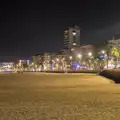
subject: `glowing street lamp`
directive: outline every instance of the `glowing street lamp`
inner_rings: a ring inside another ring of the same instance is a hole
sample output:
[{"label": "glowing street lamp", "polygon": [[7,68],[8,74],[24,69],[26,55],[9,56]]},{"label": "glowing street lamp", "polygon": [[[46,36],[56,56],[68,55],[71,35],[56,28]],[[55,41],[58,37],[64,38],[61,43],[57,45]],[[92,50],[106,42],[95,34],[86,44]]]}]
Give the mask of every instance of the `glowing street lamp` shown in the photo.
[{"label": "glowing street lamp", "polygon": [[104,50],[100,51],[103,53],[101,54],[105,54],[105,51]]},{"label": "glowing street lamp", "polygon": [[59,61],[58,57],[57,60],[56,58],[57,62]]},{"label": "glowing street lamp", "polygon": [[90,52],[89,51],[88,56],[92,56],[92,53]]},{"label": "glowing street lamp", "polygon": [[71,59],[69,60],[72,60],[72,56],[68,57]]},{"label": "glowing street lamp", "polygon": [[18,63],[20,67],[22,64],[22,60],[19,60],[19,63]]},{"label": "glowing street lamp", "polygon": [[83,56],[80,54],[78,54],[78,58],[81,58]]}]

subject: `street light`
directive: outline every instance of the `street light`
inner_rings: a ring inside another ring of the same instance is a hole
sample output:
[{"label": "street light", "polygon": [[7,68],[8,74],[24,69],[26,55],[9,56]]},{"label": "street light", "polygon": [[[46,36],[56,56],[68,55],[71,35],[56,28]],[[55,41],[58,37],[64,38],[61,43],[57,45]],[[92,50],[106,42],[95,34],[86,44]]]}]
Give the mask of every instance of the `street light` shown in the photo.
[{"label": "street light", "polygon": [[104,50],[100,51],[103,53],[101,54],[105,54],[105,51]]},{"label": "street light", "polygon": [[57,60],[56,58],[57,62],[59,61],[58,57]]},{"label": "street light", "polygon": [[78,58],[81,58],[83,56],[80,54],[78,54]]},{"label": "street light", "polygon": [[90,52],[89,51],[88,56],[92,56],[92,53]]},{"label": "street light", "polygon": [[68,57],[71,59],[69,60],[72,60],[72,56]]},{"label": "street light", "polygon": [[88,54],[89,58],[88,62],[89,68],[90,70],[91,66],[91,62],[92,56],[92,52],[89,52]]}]

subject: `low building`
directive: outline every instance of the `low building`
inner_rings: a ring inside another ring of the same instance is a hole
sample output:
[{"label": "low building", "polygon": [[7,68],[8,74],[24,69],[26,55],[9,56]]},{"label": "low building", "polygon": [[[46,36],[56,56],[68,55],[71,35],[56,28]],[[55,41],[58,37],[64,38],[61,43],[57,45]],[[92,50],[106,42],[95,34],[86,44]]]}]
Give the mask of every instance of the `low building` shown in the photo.
[{"label": "low building", "polygon": [[3,61],[5,62],[0,62],[0,72],[7,71],[13,71],[14,67],[14,62],[7,62]]},{"label": "low building", "polygon": [[44,71],[51,71],[52,67],[52,57],[51,53],[44,53],[44,60],[43,64],[44,68]]},{"label": "low building", "polygon": [[117,48],[120,52],[120,39],[114,39],[116,40],[112,39],[114,40],[107,40],[107,42],[106,46],[108,50],[113,48]]},{"label": "low building", "polygon": [[80,58],[81,56],[81,60],[84,56],[84,58],[87,57],[91,56],[95,56],[95,55],[97,51],[96,47],[92,45],[83,45],[85,46],[76,47],[72,48],[71,51],[72,56],[76,59],[76,58]]}]

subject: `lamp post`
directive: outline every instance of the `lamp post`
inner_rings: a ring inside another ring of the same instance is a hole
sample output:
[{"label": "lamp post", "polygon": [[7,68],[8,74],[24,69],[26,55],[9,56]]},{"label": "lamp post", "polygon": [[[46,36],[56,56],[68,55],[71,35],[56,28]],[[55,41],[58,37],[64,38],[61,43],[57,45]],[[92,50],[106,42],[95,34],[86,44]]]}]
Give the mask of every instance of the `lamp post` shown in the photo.
[{"label": "lamp post", "polygon": [[69,59],[72,60],[72,56],[70,56]]},{"label": "lamp post", "polygon": [[[82,55],[80,53],[77,55],[78,61],[79,64],[81,63],[81,61]],[[78,66],[76,67],[79,68],[80,68],[80,65],[76,65]]]},{"label": "lamp post", "polygon": [[90,57],[89,63],[88,61],[89,65],[89,69],[91,66],[91,64],[92,52],[89,52],[88,55],[88,60]]},{"label": "lamp post", "polygon": [[105,51],[103,50],[100,52],[103,54],[105,54]]},{"label": "lamp post", "polygon": [[78,58],[81,59],[82,55],[80,54],[78,54]]},{"label": "lamp post", "polygon": [[89,52],[88,55],[90,58],[92,56],[92,52]]},{"label": "lamp post", "polygon": [[69,56],[69,70],[73,69],[72,68],[72,61],[73,57],[71,56]]}]

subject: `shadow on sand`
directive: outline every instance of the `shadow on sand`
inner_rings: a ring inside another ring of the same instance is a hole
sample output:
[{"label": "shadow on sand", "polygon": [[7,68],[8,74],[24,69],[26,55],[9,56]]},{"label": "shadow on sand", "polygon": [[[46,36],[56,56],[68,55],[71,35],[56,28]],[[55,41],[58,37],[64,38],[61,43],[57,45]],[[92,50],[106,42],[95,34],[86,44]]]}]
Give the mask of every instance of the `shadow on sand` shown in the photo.
[{"label": "shadow on sand", "polygon": [[105,70],[101,72],[100,71],[100,75],[113,80],[115,83],[120,83],[120,70]]}]

